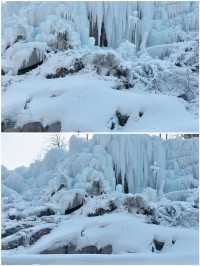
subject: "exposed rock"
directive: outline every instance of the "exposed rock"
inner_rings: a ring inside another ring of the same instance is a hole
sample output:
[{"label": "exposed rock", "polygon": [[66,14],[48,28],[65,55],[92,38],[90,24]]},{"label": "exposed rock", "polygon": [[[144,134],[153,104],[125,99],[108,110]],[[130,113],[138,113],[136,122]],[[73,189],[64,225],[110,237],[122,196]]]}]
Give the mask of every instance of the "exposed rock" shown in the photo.
[{"label": "exposed rock", "polygon": [[45,209],[40,211],[37,215],[37,217],[39,217],[46,216],[55,215],[55,211],[49,208],[47,208]]},{"label": "exposed rock", "polygon": [[29,244],[31,245],[35,243],[37,241],[42,237],[45,235],[50,233],[52,229],[53,228],[50,228],[46,227],[48,228],[43,228],[36,232],[31,235],[29,239]]},{"label": "exposed rock", "polygon": [[112,254],[112,245],[109,245],[109,244],[103,247],[99,248],[98,248],[94,245],[86,246],[81,248],[81,249],[76,247],[75,245],[70,243],[69,245],[68,245],[53,249],[49,249],[41,252],[41,254]]},{"label": "exposed rock", "polygon": [[119,58],[117,57],[115,53],[109,52],[106,52],[102,53],[97,53],[94,57],[92,64],[95,66],[97,74],[104,75],[106,75],[109,76],[113,69],[117,68],[119,66],[120,62]]},{"label": "exposed rock", "polygon": [[22,219],[22,216],[13,214],[9,214],[8,217],[10,220],[18,220]]},{"label": "exposed rock", "polygon": [[179,98],[182,98],[183,100],[188,101],[188,96],[184,93],[185,94],[181,94],[177,97]]},{"label": "exposed rock", "polygon": [[46,75],[46,77],[47,79],[62,78],[69,74],[73,74],[78,72],[84,68],[84,65],[82,61],[80,60],[82,59],[76,58],[73,63],[69,68],[63,67],[61,67],[56,69],[56,73],[54,74],[50,74]]},{"label": "exposed rock", "polygon": [[68,190],[63,187],[56,191],[55,192],[51,197],[51,201],[55,204],[58,205],[63,214],[67,215],[77,210],[82,207],[85,201],[84,194],[82,190],[78,189],[74,189]]},{"label": "exposed rock", "polygon": [[73,212],[77,210],[83,206],[82,202],[81,204],[74,206],[76,207],[69,208],[65,210],[65,215],[71,214]]},{"label": "exposed rock", "polygon": [[1,123],[1,131],[4,132],[8,132],[13,130],[14,128],[15,130],[16,121],[15,121],[11,119],[7,118],[8,119],[4,119]]},{"label": "exposed rock", "polygon": [[130,212],[134,209],[136,209],[137,212],[140,213],[148,215],[150,215],[150,214],[153,210],[149,207],[147,203],[142,196],[138,195],[134,195],[128,194],[125,199],[123,204]]},{"label": "exposed rock", "polygon": [[17,248],[18,246],[22,246],[24,243],[24,237],[20,235],[17,235],[16,237],[7,241],[2,241],[2,247],[1,245],[2,250],[7,250]]},{"label": "exposed rock", "polygon": [[106,205],[104,209],[103,207],[97,208],[95,209],[94,212],[88,214],[88,217],[99,216],[106,214],[104,213],[109,213],[115,210],[116,208],[117,210],[117,207],[115,203],[113,202],[115,201],[110,200],[107,207]]},{"label": "exposed rock", "polygon": [[25,74],[25,73],[30,71],[36,68],[43,63],[44,59],[45,59],[45,55],[42,53],[41,52],[38,48],[34,48],[31,54],[30,55],[29,59],[26,61],[24,61],[17,74],[20,75]]},{"label": "exposed rock", "polygon": [[10,227],[3,230],[5,231],[1,234],[2,238],[4,238],[13,234],[14,234],[23,229],[32,227],[32,225],[28,224],[22,224],[12,227]]},{"label": "exposed rock", "polygon": [[44,130],[42,125],[41,122],[28,122],[30,123],[26,123],[25,126],[24,124],[21,130],[23,132],[43,132]]},{"label": "exposed rock", "polygon": [[129,118],[129,115],[125,114],[123,114],[119,111],[117,109],[116,113],[115,113],[118,120],[118,124],[121,126],[125,126],[125,125],[127,122]]},{"label": "exposed rock", "polygon": [[45,132],[60,132],[61,130],[61,122],[59,121],[57,121],[51,124],[46,126],[44,129]]},{"label": "exposed rock", "polygon": [[13,249],[18,247],[19,246],[26,246],[34,244],[37,241],[42,237],[47,234],[51,232],[52,228],[47,227],[45,228],[40,228],[38,231],[37,229],[34,233],[34,229],[29,231],[25,230],[18,231],[15,235],[4,238],[2,242],[2,249],[5,250]]},{"label": "exposed rock", "polygon": [[156,250],[161,251],[163,249],[165,242],[164,241],[156,240],[158,239],[153,239],[153,243]]}]

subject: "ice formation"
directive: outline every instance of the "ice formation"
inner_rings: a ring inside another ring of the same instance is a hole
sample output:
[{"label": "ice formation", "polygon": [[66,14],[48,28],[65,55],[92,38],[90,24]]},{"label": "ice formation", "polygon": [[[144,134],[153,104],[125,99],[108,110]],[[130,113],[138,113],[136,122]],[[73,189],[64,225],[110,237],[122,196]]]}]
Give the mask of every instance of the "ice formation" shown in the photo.
[{"label": "ice formation", "polygon": [[[194,1],[178,2],[143,2],[139,1],[125,2],[69,2],[22,2],[18,3],[10,2],[2,4],[2,84],[3,90],[2,97],[3,109],[2,113],[3,131],[88,131],[100,132],[111,131],[144,131],[191,132],[197,130],[198,98],[198,3]],[[118,113],[126,118],[120,121]],[[106,106],[102,111],[101,105]],[[93,104],[98,97],[99,101]]]},{"label": "ice formation", "polygon": [[[60,4],[51,1],[51,5],[45,2],[35,3],[31,2],[18,4],[14,3],[7,3],[3,5],[3,26],[6,30],[3,34],[3,47],[6,47],[15,41],[15,38],[19,35],[30,41],[31,40],[43,41],[44,40],[48,41],[55,39],[55,31],[66,32],[70,26],[77,32],[83,45],[88,44],[90,35],[96,39],[96,44],[104,46],[118,47],[123,40],[128,40],[134,43],[139,50],[156,44],[174,42],[187,36],[187,32],[197,30],[198,26],[198,3],[194,1],[178,2],[142,2],[136,1],[130,2],[126,1],[120,2],[80,2],[69,2]],[[15,27],[11,27],[13,19],[15,22]]]},{"label": "ice formation", "polygon": [[[94,138],[88,141],[74,136],[71,138],[68,151],[57,149],[50,150],[42,161],[36,161],[28,168],[18,168],[13,171],[9,171],[3,168],[3,184],[19,193],[24,193],[25,197],[29,197],[30,184],[32,190],[38,191],[36,196],[42,196],[46,190],[48,195],[57,190],[61,184],[67,189],[82,189],[87,192],[99,194],[115,190],[117,185],[121,183],[123,191],[131,193],[139,193],[143,192],[145,188],[149,187],[157,191],[158,196],[162,196],[162,194],[174,191],[182,191],[198,187],[198,139],[174,139],[164,140],[158,137],[150,137],[146,135],[95,135]],[[96,186],[98,186],[99,191],[94,192]]]},{"label": "ice formation", "polygon": [[90,140],[72,136],[67,149],[61,148],[51,148],[40,161],[36,161],[28,167],[20,167],[11,171],[3,167],[2,172],[2,251],[3,261],[19,261],[23,263],[25,259],[34,263],[39,259],[44,261],[48,258],[55,258],[57,254],[65,256],[65,262],[75,254],[77,259],[81,259],[81,254],[90,254],[101,254],[100,259],[106,254],[118,256],[130,256],[131,263],[137,257],[140,263],[151,259],[154,265],[157,258],[164,259],[165,264],[167,259],[175,264],[181,262],[196,263],[198,257],[198,138],[192,138],[187,140],[182,138],[165,140],[158,137],[152,137],[145,135],[107,135],[96,135]]}]

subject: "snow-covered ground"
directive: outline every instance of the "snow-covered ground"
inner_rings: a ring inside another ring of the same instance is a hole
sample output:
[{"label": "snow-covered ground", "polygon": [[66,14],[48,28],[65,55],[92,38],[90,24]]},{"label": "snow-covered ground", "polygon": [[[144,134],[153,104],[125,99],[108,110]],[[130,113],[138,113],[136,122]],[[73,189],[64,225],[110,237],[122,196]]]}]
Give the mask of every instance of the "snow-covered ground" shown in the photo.
[{"label": "snow-covered ground", "polygon": [[[84,2],[77,7],[75,3],[59,4],[55,7],[54,3],[33,3],[28,4],[7,3],[3,5],[2,78],[2,118],[4,131],[49,131],[48,126],[60,123],[57,127],[51,127],[53,131],[99,132],[104,131],[143,131],[191,132],[198,130],[198,8],[195,2],[177,3],[172,4],[151,2],[139,4],[137,2],[113,4],[99,2],[97,6],[92,3]],[[116,23],[115,16],[119,18]],[[37,127],[33,122],[38,122]]]},{"label": "snow-covered ground", "polygon": [[20,167],[11,171],[3,167],[2,172],[2,264],[180,264],[198,264],[198,218],[199,214],[198,193],[198,138],[186,139],[181,138],[164,140],[158,137],[152,137],[145,135],[96,135],[89,140],[72,136],[68,144],[68,150],[60,148],[50,149],[42,160],[33,162],[29,167]]}]

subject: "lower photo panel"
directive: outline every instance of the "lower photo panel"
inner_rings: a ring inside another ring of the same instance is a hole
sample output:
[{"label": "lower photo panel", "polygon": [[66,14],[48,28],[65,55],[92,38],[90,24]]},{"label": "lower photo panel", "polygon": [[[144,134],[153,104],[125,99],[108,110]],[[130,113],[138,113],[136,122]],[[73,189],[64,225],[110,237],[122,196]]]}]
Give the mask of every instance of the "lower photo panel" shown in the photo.
[{"label": "lower photo panel", "polygon": [[73,134],[35,133],[8,134],[2,133],[1,139],[2,143],[1,195],[2,233],[2,264],[92,264],[140,264],[144,265],[169,264],[173,265],[198,264],[199,258],[198,236],[199,198],[199,136],[187,134],[91,134],[81,133]]}]

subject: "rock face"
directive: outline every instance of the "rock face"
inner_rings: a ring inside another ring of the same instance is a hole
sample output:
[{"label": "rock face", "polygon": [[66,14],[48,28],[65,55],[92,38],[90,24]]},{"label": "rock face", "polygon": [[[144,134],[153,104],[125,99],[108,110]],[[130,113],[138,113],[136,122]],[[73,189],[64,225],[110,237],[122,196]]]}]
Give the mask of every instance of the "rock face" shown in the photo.
[{"label": "rock face", "polygon": [[57,121],[44,127],[40,121],[36,121],[27,123],[25,124],[21,127],[15,127],[16,123],[16,121],[13,121],[9,119],[5,119],[2,123],[1,126],[2,132],[60,132],[62,128],[61,123],[60,121]]},{"label": "rock face", "polygon": [[45,58],[44,52],[43,54],[38,48],[33,48],[33,50],[28,59],[29,60],[24,61],[17,74],[20,75],[25,74],[27,72],[32,70],[36,68],[43,63],[43,62]]},{"label": "rock face", "polygon": [[22,127],[22,131],[25,132],[41,132],[43,131],[43,127],[41,123],[42,122],[31,122],[26,124]]},{"label": "rock face", "polygon": [[54,249],[49,249],[42,252],[40,253],[43,254],[112,254],[112,245],[107,245],[103,247],[99,248],[98,248],[94,245],[86,246],[81,248],[81,249],[75,246],[75,245],[70,243],[69,245],[64,246]]},{"label": "rock face", "polygon": [[3,237],[2,244],[2,250],[7,250],[16,248],[20,246],[25,246],[32,245],[36,242],[42,237],[47,234],[51,232],[52,228],[53,227],[44,227],[42,228],[37,229],[35,228],[27,229],[19,231],[17,233],[4,238]]},{"label": "rock face", "polygon": [[56,191],[51,197],[51,201],[58,206],[59,209],[66,215],[70,214],[83,206],[85,200],[84,195],[81,190],[77,189],[74,189],[68,190],[64,188]]},{"label": "rock face", "polygon": [[5,229],[1,235],[2,238],[4,238],[8,236],[12,235],[23,229],[32,227],[32,225],[26,224],[21,224],[19,225],[18,225],[11,227]]},{"label": "rock face", "polygon": [[42,237],[45,235],[50,233],[52,229],[53,228],[44,228],[42,229],[41,229],[30,236],[29,243],[29,245],[32,245]]}]

